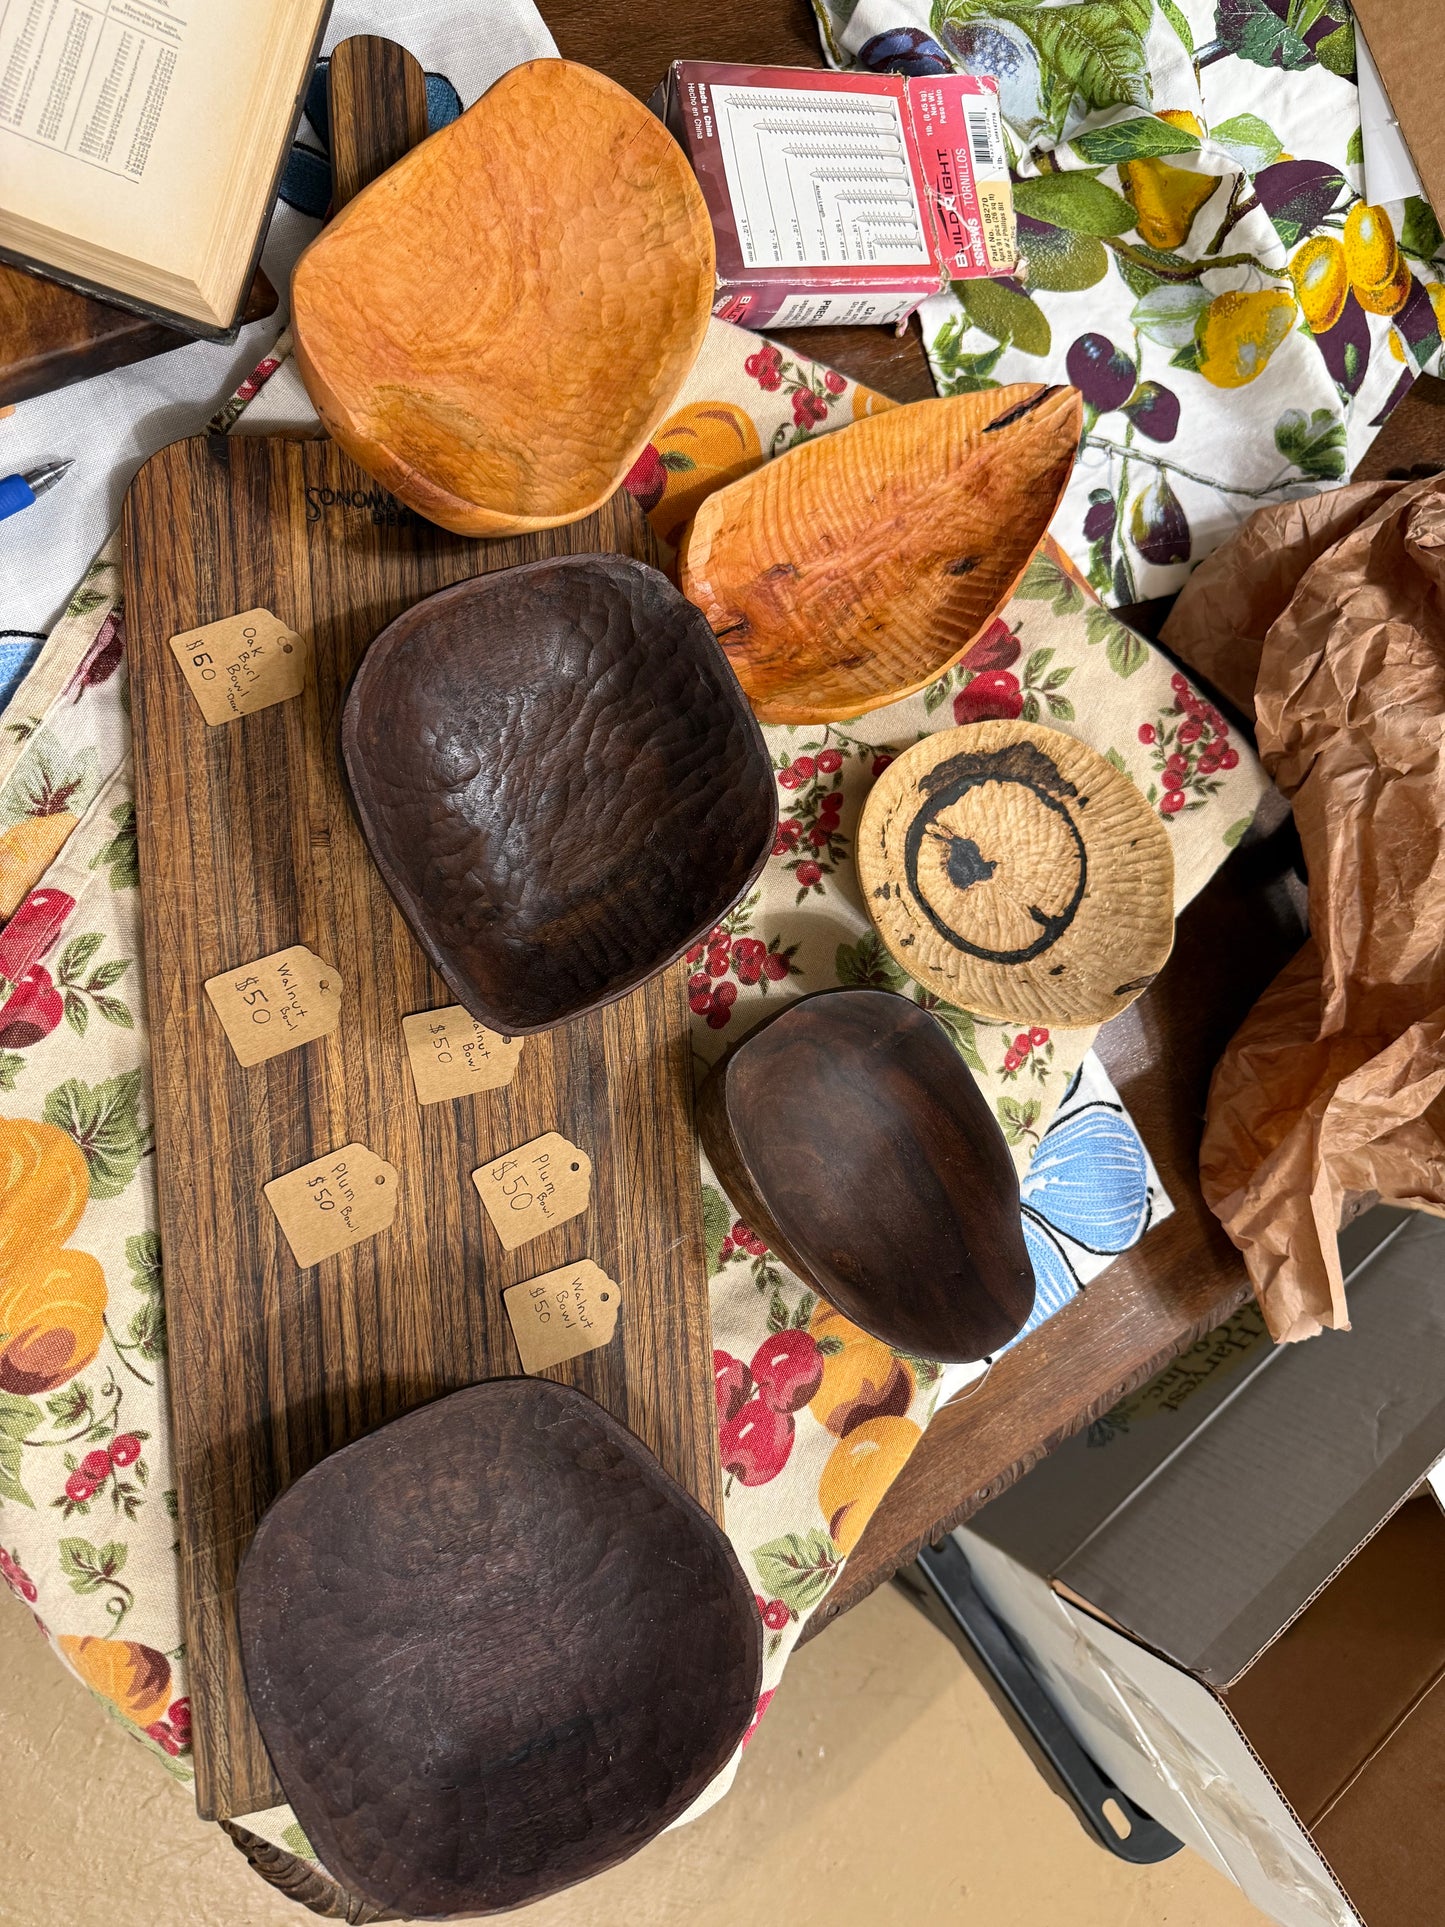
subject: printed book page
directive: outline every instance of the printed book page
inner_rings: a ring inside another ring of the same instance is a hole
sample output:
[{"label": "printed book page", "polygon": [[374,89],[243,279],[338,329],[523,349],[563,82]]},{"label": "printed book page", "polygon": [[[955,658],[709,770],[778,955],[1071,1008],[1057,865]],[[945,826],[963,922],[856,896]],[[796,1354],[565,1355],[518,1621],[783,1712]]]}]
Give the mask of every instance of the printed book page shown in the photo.
[{"label": "printed book page", "polygon": [[23,250],[38,235],[63,238],[61,245],[32,246],[37,257],[70,268],[65,241],[89,253],[132,258],[164,276],[200,278],[245,137],[245,124],[278,10],[275,0],[0,0],[0,232],[7,243]]}]

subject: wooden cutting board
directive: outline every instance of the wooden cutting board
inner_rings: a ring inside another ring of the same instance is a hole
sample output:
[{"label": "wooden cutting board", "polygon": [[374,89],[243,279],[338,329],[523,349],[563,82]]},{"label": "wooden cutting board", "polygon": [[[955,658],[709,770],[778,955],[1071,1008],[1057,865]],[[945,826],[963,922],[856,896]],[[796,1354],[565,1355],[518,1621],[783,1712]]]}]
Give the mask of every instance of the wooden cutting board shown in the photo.
[{"label": "wooden cutting board", "polygon": [[[610,1343],[545,1374],[588,1392],[640,1437],[679,1481],[721,1518],[684,964],[606,1010],[526,1041],[511,1088],[420,1107],[404,1053],[402,1017],[453,1003],[388,897],[349,810],[337,752],[338,719],[351,674],[377,631],[421,596],[475,574],[557,554],[615,551],[654,561],[649,530],[625,492],[587,522],[521,539],[485,542],[456,538],[410,516],[327,441],[198,438],[170,446],[143,467],[127,498],[124,522],[128,653],[133,690],[140,858],[185,1615],[200,1813],[224,1819],[283,1799],[248,1708],[239,1662],[233,1595],[236,1566],[266,1505],[304,1470],[360,1433],[445,1391],[520,1369],[501,1290],[587,1256],[621,1284],[622,1317]],[[341,1024],[330,1036],[248,1069],[239,1064],[202,989],[208,977],[299,943],[338,968],[345,988]],[[261,606],[312,642],[314,663],[302,695],[220,726],[208,726],[168,644],[170,636]],[[302,1271],[261,1191],[268,1180],[357,1140],[397,1167],[400,1200],[391,1229]],[[554,1129],[589,1152],[594,1168],[587,1212],[508,1255],[484,1216],[471,1171]]]}]

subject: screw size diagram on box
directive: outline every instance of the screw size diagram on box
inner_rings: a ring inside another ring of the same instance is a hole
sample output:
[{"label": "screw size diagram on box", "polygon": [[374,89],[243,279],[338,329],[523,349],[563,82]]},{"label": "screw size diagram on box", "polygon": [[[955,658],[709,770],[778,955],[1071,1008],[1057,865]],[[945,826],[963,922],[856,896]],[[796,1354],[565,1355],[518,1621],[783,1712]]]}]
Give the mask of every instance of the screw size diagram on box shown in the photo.
[{"label": "screw size diagram on box", "polygon": [[747,266],[859,263],[926,264],[932,259],[897,102],[888,97],[789,89],[715,86],[712,97],[728,185]]}]

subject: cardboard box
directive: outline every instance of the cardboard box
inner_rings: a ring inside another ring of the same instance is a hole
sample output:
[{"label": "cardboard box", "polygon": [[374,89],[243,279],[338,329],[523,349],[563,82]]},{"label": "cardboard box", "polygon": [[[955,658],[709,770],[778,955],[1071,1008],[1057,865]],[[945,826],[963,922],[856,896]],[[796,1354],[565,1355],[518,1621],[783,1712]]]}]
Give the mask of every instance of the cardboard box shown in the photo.
[{"label": "cardboard box", "polygon": [[1346,1233],[1353,1331],[1275,1349],[1254,1312],[1240,1314],[1081,1438],[1071,1441],[957,1535],[981,1591],[1028,1654],[1078,1736],[1130,1798],[1234,1879],[1260,1908],[1285,1927],[1426,1927],[1445,1913],[1445,1593],[1445,1513],[1422,1480],[1445,1452],[1445,1223],[1422,1216],[1377,1210]]},{"label": "cardboard box", "polygon": [[707,201],[717,245],[717,316],[753,327],[899,322],[952,279],[1012,272],[1017,252],[1011,189],[995,81],[962,75],[914,77],[677,61],[651,103],[687,152]]},{"label": "cardboard box", "polygon": [[[1441,101],[1445,94],[1445,49],[1432,30],[1438,23],[1429,7],[1422,7],[1417,0],[1355,0],[1356,23],[1368,45],[1368,58],[1373,62],[1427,199],[1437,211],[1445,207],[1445,117],[1441,113]],[[1385,183],[1412,192],[1417,190],[1397,180]]]}]

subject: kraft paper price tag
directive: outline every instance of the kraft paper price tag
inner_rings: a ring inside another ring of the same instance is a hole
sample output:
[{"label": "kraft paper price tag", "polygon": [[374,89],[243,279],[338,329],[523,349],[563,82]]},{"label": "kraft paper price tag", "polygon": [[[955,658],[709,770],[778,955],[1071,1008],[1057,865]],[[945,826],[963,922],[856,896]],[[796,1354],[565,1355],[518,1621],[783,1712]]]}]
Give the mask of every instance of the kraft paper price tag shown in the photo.
[{"label": "kraft paper price tag", "polygon": [[305,1269],[388,1228],[394,1219],[398,1194],[398,1173],[395,1167],[360,1143],[354,1142],[269,1182],[263,1189],[299,1266]]},{"label": "kraft paper price tag", "polygon": [[296,696],[303,690],[309,653],[307,642],[262,607],[170,637],[170,646],[208,724],[224,724]]},{"label": "kraft paper price tag", "polygon": [[204,988],[240,1064],[249,1067],[331,1033],[340,1021],[342,982],[336,969],[301,944],[208,979]]},{"label": "kraft paper price tag", "polygon": [[586,1209],[590,1199],[591,1162],[586,1153],[557,1133],[549,1133],[472,1172],[473,1180],[488,1215],[504,1247],[511,1252],[556,1225],[563,1224]]},{"label": "kraft paper price tag", "polygon": [[613,1335],[621,1305],[620,1288],[594,1261],[584,1260],[504,1290],[503,1299],[525,1372],[531,1373],[570,1359],[607,1344]]},{"label": "kraft paper price tag", "polygon": [[515,1075],[524,1040],[503,1037],[480,1024],[460,1005],[443,1009],[416,1013],[403,1018],[402,1026],[418,1103],[425,1104],[508,1086]]}]

